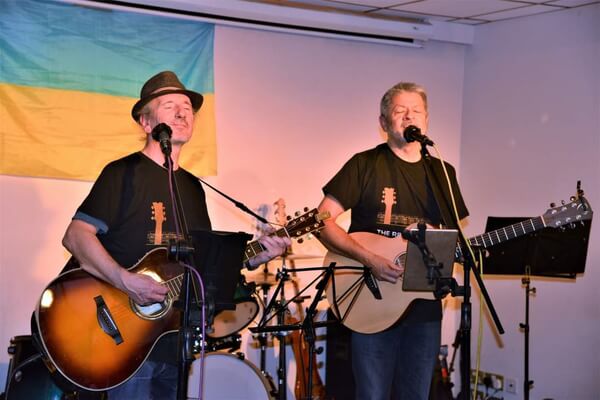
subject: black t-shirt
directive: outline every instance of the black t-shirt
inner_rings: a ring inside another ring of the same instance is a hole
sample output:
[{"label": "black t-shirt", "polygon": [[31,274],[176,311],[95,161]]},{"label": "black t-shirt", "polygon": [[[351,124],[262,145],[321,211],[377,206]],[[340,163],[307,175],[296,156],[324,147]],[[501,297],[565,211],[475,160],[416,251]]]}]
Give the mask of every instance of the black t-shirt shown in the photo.
[{"label": "black t-shirt", "polygon": [[[108,164],[103,170],[89,194],[79,208],[75,217],[90,223],[98,228],[98,238],[109,253],[118,263],[127,268],[131,267],[150,250],[157,246],[166,245],[169,239],[174,239],[177,232],[169,188],[168,171],[141,153],[137,152]],[[180,168],[174,173],[183,208],[184,223],[188,230],[211,230],[211,224],[207,209],[204,191],[199,181],[190,173]],[[180,225],[180,233],[186,228]]]},{"label": "black t-shirt", "polygon": [[[423,219],[435,226],[442,224],[447,227],[454,227],[451,216],[450,197],[440,160],[432,157],[427,160],[422,159],[415,163],[406,162],[395,155],[385,142],[372,149],[354,155],[330,181],[323,188],[324,193],[333,197],[347,210],[352,209],[349,232],[370,232],[389,237],[398,237],[406,226]],[[406,314],[404,320],[417,321],[441,320],[441,307],[439,301],[415,300]],[[468,212],[458,186],[455,170],[449,163],[445,164],[449,175],[460,219],[467,216]],[[434,176],[428,176],[425,167],[427,161]],[[440,199],[441,204],[437,204],[436,198]]]},{"label": "black t-shirt", "polygon": [[[112,257],[122,266],[128,268],[132,266],[153,248],[165,245],[185,229],[181,226],[176,229],[169,186],[168,170],[157,164],[142,153],[137,152],[108,164],[103,170],[86,198],[78,209],[73,219],[79,219],[92,224],[98,229],[97,237]],[[180,167],[174,174],[180,197],[187,231],[198,230],[211,230],[211,224],[207,209],[204,190],[197,178]],[[150,356],[150,360],[176,364],[177,334],[169,334],[162,337],[157,343]]]}]

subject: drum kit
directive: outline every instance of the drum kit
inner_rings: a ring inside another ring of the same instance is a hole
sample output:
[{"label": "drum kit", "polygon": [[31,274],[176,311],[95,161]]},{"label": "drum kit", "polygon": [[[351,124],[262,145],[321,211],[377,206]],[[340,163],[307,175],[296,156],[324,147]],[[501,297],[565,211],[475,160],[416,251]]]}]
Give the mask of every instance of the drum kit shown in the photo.
[{"label": "drum kit", "polygon": [[[207,350],[204,359],[204,399],[234,399],[281,400],[287,398],[287,381],[285,372],[287,365],[285,358],[287,332],[279,332],[275,326],[267,332],[256,333],[252,335],[253,347],[259,347],[260,359],[257,365],[247,358],[245,354],[238,351],[242,344],[241,333],[253,323],[257,321],[260,310],[265,311],[270,300],[279,305],[287,305],[284,290],[280,290],[276,299],[269,295],[272,287],[289,283],[297,285],[297,278],[270,272],[268,263],[259,271],[241,276],[234,296],[235,310],[224,310],[217,313],[214,318],[213,329],[207,336],[206,346]],[[279,343],[277,378],[273,379],[267,370],[267,354],[269,347],[269,334],[278,339]],[[200,360],[196,360],[192,365],[188,382],[188,399],[199,399]],[[284,270],[286,261],[313,259],[321,259],[322,255],[302,255],[290,254],[280,259]],[[277,324],[284,324],[282,315],[291,311],[286,307],[278,312]],[[299,303],[310,296],[297,296],[293,301]],[[265,320],[264,314],[261,320]]]},{"label": "drum kit", "polygon": [[[242,343],[241,334],[257,317],[269,302],[269,292],[272,287],[290,282],[296,284],[295,277],[281,278],[280,274],[270,273],[266,264],[264,269],[247,278],[241,274],[234,298],[235,310],[224,310],[217,313],[214,317],[213,329],[207,335],[205,342],[203,398],[207,400],[224,399],[251,399],[261,400],[286,399],[287,393],[285,350],[287,332],[278,332],[275,328],[252,336],[260,350],[260,362],[258,366],[247,359],[243,353],[238,351]],[[14,336],[7,351],[11,354],[4,400],[39,399],[57,400],[76,399],[105,399],[105,394],[96,392],[67,391],[60,374],[49,372],[53,369],[37,350],[31,335]],[[278,338],[280,343],[278,376],[276,385],[266,369],[266,354],[268,350],[268,334]],[[199,399],[200,358],[192,363],[188,383],[187,399]],[[322,258],[319,256],[290,254],[282,258],[283,266],[287,260]],[[271,298],[271,302],[286,305],[284,290],[280,290],[278,299]],[[294,300],[298,303],[309,296],[299,296]],[[283,324],[283,318],[278,318],[277,324]],[[281,310],[280,315],[290,310]]]}]

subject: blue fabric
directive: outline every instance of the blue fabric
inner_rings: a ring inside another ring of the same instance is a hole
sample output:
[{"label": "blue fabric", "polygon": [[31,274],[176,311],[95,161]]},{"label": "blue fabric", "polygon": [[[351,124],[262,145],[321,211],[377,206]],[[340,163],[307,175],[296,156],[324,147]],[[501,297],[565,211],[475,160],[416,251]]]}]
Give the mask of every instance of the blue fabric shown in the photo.
[{"label": "blue fabric", "polygon": [[116,388],[108,391],[108,400],[131,400],[135,399],[154,400],[176,400],[177,396],[178,368],[174,365],[165,363],[150,361],[146,361],[132,378]]},{"label": "blue fabric", "polygon": [[364,334],[353,332],[352,337],[352,360],[356,389],[355,399],[366,400],[428,400],[434,367],[439,353],[441,337],[441,321],[423,322],[400,323],[388,330],[374,334]]},{"label": "blue fabric", "polygon": [[204,93],[214,93],[214,24],[177,18],[126,11],[94,8],[52,0],[0,0],[0,81],[20,85],[92,92],[137,98],[144,82],[158,72],[166,69],[175,71],[187,88]]}]

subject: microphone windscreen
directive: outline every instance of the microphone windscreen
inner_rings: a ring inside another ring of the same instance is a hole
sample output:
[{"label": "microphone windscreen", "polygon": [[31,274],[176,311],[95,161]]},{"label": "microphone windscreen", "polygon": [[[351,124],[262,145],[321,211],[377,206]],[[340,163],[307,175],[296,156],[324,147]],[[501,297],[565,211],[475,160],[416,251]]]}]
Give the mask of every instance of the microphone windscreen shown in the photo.
[{"label": "microphone windscreen", "polygon": [[405,140],[409,143],[415,141],[421,136],[421,129],[413,125],[408,125],[405,129],[403,133],[403,136]]},{"label": "microphone windscreen", "polygon": [[172,135],[172,130],[168,124],[164,123],[160,123],[153,128],[152,133],[152,138],[157,141],[160,141],[161,137],[165,135],[170,139]]}]

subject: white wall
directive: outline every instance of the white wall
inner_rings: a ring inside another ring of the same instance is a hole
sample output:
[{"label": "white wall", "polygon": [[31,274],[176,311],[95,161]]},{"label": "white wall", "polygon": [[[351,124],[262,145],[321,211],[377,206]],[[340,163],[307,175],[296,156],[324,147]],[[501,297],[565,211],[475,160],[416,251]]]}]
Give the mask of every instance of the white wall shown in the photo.
[{"label": "white wall", "polygon": [[[305,206],[316,207],[322,195],[320,189],[350,155],[378,144],[381,140],[377,121],[379,100],[386,89],[401,80],[412,80],[425,85],[430,92],[431,134],[447,160],[459,167],[463,75],[465,50],[463,46],[430,42],[424,50],[236,28],[218,27],[215,37],[215,74],[218,147],[218,176],[209,178],[209,182],[253,208],[285,198],[289,214]],[[4,350],[12,336],[29,333],[29,317],[44,286],[58,273],[68,256],[59,243],[72,214],[90,188],[90,183],[56,180],[0,176],[0,388],[3,387],[9,358]],[[254,232],[253,221],[208,189],[208,201],[215,229]],[[314,239],[294,248],[296,253],[323,254],[323,249]],[[243,350],[250,352],[250,359],[258,365],[257,352],[252,350],[250,338],[246,335]],[[455,327],[451,318],[446,328],[446,344],[453,339]],[[305,266],[319,264],[320,260],[299,263]],[[269,367],[273,376],[275,365],[271,360]],[[292,366],[287,380],[293,382]],[[270,349],[270,357],[277,353]]]},{"label": "white wall", "polygon": [[[466,51],[461,166],[462,185],[472,213],[469,230],[474,234],[483,232],[487,216],[537,216],[545,211],[551,201],[557,202],[574,194],[576,181],[581,180],[589,201],[598,208],[600,174],[600,5],[477,26],[475,44]],[[594,399],[600,392],[600,338],[600,310],[597,299],[600,276],[600,239],[597,222],[592,229],[585,273],[574,281],[534,278],[532,282],[538,293],[531,298],[530,379],[535,381],[531,399]],[[518,330],[518,324],[524,321],[525,295],[519,277],[493,278],[485,281],[507,334],[497,339],[486,318],[483,341],[482,369],[517,379],[517,395],[503,395],[506,400],[523,398],[524,335]],[[476,321],[478,306],[474,301],[474,317]],[[476,351],[474,334],[473,353]]]}]

